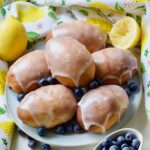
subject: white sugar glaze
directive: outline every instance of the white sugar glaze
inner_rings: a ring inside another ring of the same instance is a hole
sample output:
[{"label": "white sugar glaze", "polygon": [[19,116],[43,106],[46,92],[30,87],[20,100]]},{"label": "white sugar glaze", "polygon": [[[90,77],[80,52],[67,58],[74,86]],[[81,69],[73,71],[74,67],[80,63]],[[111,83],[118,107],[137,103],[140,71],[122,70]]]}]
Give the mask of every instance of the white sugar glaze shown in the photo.
[{"label": "white sugar glaze", "polygon": [[120,113],[122,109],[126,109],[127,108],[129,103],[127,94],[126,93],[122,88],[116,85],[106,85],[90,91],[82,97],[81,101],[78,104],[79,108],[80,106],[82,118],[85,129],[87,130],[93,125],[95,125],[102,128],[103,132],[105,132],[105,125],[107,124],[108,120],[111,115],[116,114],[118,117],[118,122],[120,119],[121,115]]},{"label": "white sugar glaze", "polygon": [[51,85],[43,87],[31,92],[25,96],[25,97],[21,102],[18,107],[22,110],[25,110],[31,114],[34,120],[37,124],[38,126],[51,127],[55,121],[56,118],[62,121],[62,122],[66,122],[66,120],[68,117],[69,116],[73,116],[74,112],[75,114],[77,104],[74,96],[70,89],[62,85],[58,85],[60,84],[56,85]]},{"label": "white sugar glaze", "polygon": [[83,74],[91,64],[93,61],[93,59],[91,55],[84,45],[83,45],[76,40],[69,37],[58,37],[48,41],[48,42],[46,45],[45,57],[46,57],[48,64],[48,66],[51,70],[53,76],[59,76],[66,77],[72,79],[72,80],[76,86],[79,86],[79,81],[81,77]]},{"label": "white sugar glaze", "polygon": [[43,51],[37,51],[39,50],[35,51],[34,51],[27,54],[18,59],[10,68],[10,72],[11,70],[12,74],[14,74],[16,79],[23,90],[23,91],[27,91],[28,88],[33,84],[38,82],[42,77],[47,76],[51,74],[49,69],[48,68],[45,57],[43,53]]}]

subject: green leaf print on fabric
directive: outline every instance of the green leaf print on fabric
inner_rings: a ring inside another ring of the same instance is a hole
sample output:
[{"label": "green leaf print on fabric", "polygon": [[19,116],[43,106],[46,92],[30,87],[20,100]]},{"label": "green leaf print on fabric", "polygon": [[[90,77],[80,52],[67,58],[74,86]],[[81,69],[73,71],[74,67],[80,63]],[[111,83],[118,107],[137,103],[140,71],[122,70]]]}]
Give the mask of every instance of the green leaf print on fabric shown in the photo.
[{"label": "green leaf print on fabric", "polygon": [[6,2],[6,0],[2,0],[2,4],[5,4]]},{"label": "green leaf print on fabric", "polygon": [[3,144],[7,146],[8,144],[7,140],[3,138],[2,139]]},{"label": "green leaf print on fabric", "polygon": [[78,13],[79,11],[82,15],[87,16],[89,15],[87,11],[83,10],[78,10]]},{"label": "green leaf print on fabric", "polygon": [[7,16],[6,15],[6,10],[3,8],[1,8],[0,11],[3,17]]},{"label": "green leaf print on fabric", "polygon": [[115,5],[115,9],[119,11],[124,11],[123,6],[122,8],[118,2],[116,2]]},{"label": "green leaf print on fabric", "polygon": [[127,12],[126,15],[127,16],[134,18],[133,14]]},{"label": "green leaf print on fabric", "polygon": [[148,97],[150,97],[150,91],[148,91],[147,94]]},{"label": "green leaf print on fabric", "polygon": [[50,11],[48,14],[48,16],[55,20],[59,20],[57,16],[52,12]]},{"label": "green leaf print on fabric", "polygon": [[149,53],[148,49],[145,49],[144,54],[145,57],[147,57]]},{"label": "green leaf print on fabric", "polygon": [[49,10],[54,11],[56,11],[56,7],[52,6],[49,6]]},{"label": "green leaf print on fabric", "polygon": [[62,0],[61,3],[62,6],[65,6],[66,0]]},{"label": "green leaf print on fabric", "polygon": [[136,20],[139,25],[141,25],[141,18],[142,20],[141,16],[136,16]]},{"label": "green leaf print on fabric", "polygon": [[11,9],[11,5],[9,5],[7,9],[9,12]]},{"label": "green leaf print on fabric", "polygon": [[148,89],[150,86],[150,80],[147,84]]},{"label": "green leaf print on fabric", "polygon": [[140,5],[142,6],[138,6],[134,9],[145,9],[145,5]]},{"label": "green leaf print on fabric", "polygon": [[33,41],[39,38],[40,35],[38,33],[34,32],[27,32],[27,37],[29,41]]},{"label": "green leaf print on fabric", "polygon": [[145,66],[143,62],[141,62],[141,71],[143,74],[147,71],[146,70]]},{"label": "green leaf print on fabric", "polygon": [[4,108],[0,107],[0,115],[7,113],[6,112],[6,110]]},{"label": "green leaf print on fabric", "polygon": [[91,2],[93,0],[86,0],[86,2]]},{"label": "green leaf print on fabric", "polygon": [[58,21],[57,24],[58,25],[63,23],[63,21]]}]

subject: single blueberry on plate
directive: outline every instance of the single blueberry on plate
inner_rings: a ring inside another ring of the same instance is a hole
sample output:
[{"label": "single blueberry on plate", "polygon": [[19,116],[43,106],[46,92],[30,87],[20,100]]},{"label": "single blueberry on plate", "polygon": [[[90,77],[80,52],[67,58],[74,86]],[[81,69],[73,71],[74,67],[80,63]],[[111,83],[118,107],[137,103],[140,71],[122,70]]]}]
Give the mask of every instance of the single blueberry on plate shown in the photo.
[{"label": "single blueberry on plate", "polygon": [[77,123],[74,127],[74,132],[77,133],[81,133],[83,131],[82,127],[78,124]]},{"label": "single blueberry on plate", "polygon": [[130,147],[123,147],[122,150],[130,150]]},{"label": "single blueberry on plate", "polygon": [[41,144],[41,148],[40,146],[41,150],[51,150],[51,146],[47,144]]},{"label": "single blueberry on plate", "polygon": [[123,143],[121,146],[121,148],[128,147],[128,144],[127,143]]},{"label": "single blueberry on plate", "polygon": [[41,127],[42,128],[37,128],[37,132],[39,136],[44,137],[42,136],[46,136],[47,132],[47,130],[46,129]]},{"label": "single blueberry on plate", "polygon": [[135,136],[131,133],[127,133],[125,136],[126,141],[129,141],[130,142]]},{"label": "single blueberry on plate", "polygon": [[47,77],[47,81],[49,85],[53,85],[58,83],[56,79],[52,77]]},{"label": "single blueberry on plate", "polygon": [[73,133],[74,131],[74,127],[73,123],[66,123],[65,125],[64,123],[65,131],[68,133]]},{"label": "single blueberry on plate", "polygon": [[40,80],[39,81],[39,85],[41,86],[45,86],[49,84],[47,80],[47,77],[45,77]]},{"label": "single blueberry on plate", "polygon": [[82,88],[76,88],[74,91],[75,95],[79,98],[81,98],[84,94],[84,92]]},{"label": "single blueberry on plate", "polygon": [[17,130],[20,135],[25,136],[26,135],[18,126]]},{"label": "single blueberry on plate", "polygon": [[120,144],[122,144],[126,141],[125,140],[124,136],[120,136],[117,138],[117,142]]},{"label": "single blueberry on plate", "polygon": [[21,101],[25,96],[25,93],[20,93],[17,95],[17,99],[20,103]]},{"label": "single blueberry on plate", "polygon": [[95,78],[89,85],[90,90],[91,89],[94,89],[98,87],[102,84],[102,81],[97,78]]},{"label": "single blueberry on plate", "polygon": [[132,93],[129,88],[125,88],[125,90],[128,96],[130,97]]},{"label": "single blueberry on plate", "polygon": [[131,92],[135,92],[138,88],[137,84],[135,82],[131,82],[130,84],[129,82],[128,88],[129,88]]},{"label": "single blueberry on plate", "polygon": [[134,148],[138,149],[140,145],[140,141],[137,139],[133,139],[131,144]]},{"label": "single blueberry on plate", "polygon": [[111,150],[120,150],[120,149],[117,145],[113,145],[108,149]]},{"label": "single blueberry on plate", "polygon": [[56,129],[56,133],[59,134],[64,134],[65,132],[65,128],[62,124],[60,127],[59,125]]},{"label": "single blueberry on plate", "polygon": [[32,139],[30,141],[29,139],[28,146],[31,148],[35,148],[37,144],[36,140]]}]

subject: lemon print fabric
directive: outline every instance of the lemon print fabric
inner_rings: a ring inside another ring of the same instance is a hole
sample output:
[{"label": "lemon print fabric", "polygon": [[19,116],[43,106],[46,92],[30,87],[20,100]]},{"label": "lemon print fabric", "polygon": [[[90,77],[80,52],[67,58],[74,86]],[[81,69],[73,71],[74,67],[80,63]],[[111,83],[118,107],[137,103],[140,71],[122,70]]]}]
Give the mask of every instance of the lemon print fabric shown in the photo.
[{"label": "lemon print fabric", "polygon": [[120,48],[123,49],[130,49],[136,46],[140,39],[141,33],[140,27],[138,23],[131,17],[124,17],[118,21],[114,24],[112,29],[109,35],[111,41],[114,47]]}]

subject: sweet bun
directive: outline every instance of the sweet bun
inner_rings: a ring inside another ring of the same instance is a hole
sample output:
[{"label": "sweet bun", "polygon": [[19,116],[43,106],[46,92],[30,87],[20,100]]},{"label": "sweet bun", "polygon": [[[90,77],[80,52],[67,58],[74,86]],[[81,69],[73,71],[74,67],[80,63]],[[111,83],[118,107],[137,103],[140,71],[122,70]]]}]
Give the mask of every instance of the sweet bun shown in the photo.
[{"label": "sweet bun", "polygon": [[52,76],[53,76],[61,83],[67,86],[71,87],[75,87],[84,86],[86,85],[94,78],[95,74],[95,64],[91,54],[89,52],[84,45],[83,45],[76,40],[70,37],[57,37],[52,39],[47,42],[45,51],[45,55],[47,62],[48,66],[51,70]]},{"label": "sweet bun", "polygon": [[74,21],[70,22],[61,24],[56,27],[51,31],[47,34],[46,38],[46,42],[47,41],[52,38],[63,36],[67,36],[71,37],[75,39],[84,45],[85,45],[88,50],[92,53],[101,49],[105,48],[107,38],[107,34],[100,30],[97,26],[84,21]]},{"label": "sweet bun", "polygon": [[92,55],[96,65],[96,76],[97,76],[102,79],[103,83],[106,84],[116,84],[120,85],[132,78],[138,69],[137,61],[133,54],[130,51],[118,49],[116,48],[107,48],[100,51],[93,53]]},{"label": "sweet bun", "polygon": [[63,85],[58,84],[56,85],[51,85],[42,87],[38,89],[27,94],[18,106],[17,109],[17,114],[19,118],[23,121],[23,123],[33,127],[39,127],[52,128],[60,124],[62,124],[70,120],[76,112],[77,106],[76,100],[71,90]]},{"label": "sweet bun", "polygon": [[43,77],[51,75],[50,71],[48,68],[45,57],[43,53],[43,51],[37,51],[31,52],[23,56],[16,61],[10,68],[7,74],[6,81],[8,86],[12,88],[12,90],[18,93],[21,92],[29,92],[38,88],[39,86],[38,81]]},{"label": "sweet bun", "polygon": [[81,101],[78,104],[77,115],[77,119],[81,126],[87,131],[95,133],[102,133],[106,131],[106,130],[110,128],[119,121],[121,117],[127,108],[129,103],[128,97],[126,93],[120,86],[116,85],[105,85],[90,91],[82,97]]}]

